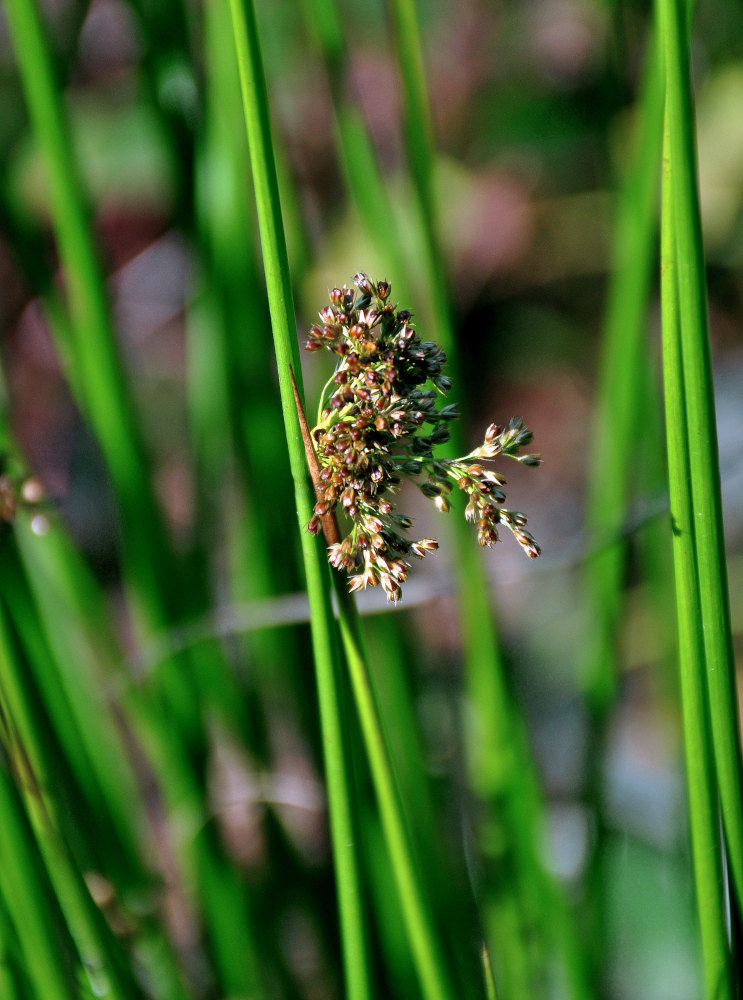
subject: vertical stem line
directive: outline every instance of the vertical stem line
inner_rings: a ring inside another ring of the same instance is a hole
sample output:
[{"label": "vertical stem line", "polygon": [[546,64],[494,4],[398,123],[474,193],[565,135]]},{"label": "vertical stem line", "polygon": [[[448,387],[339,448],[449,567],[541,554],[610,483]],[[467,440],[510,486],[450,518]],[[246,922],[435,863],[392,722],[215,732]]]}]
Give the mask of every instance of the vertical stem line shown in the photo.
[{"label": "vertical stem line", "polygon": [[252,169],[262,249],[288,449],[293,479],[311,614],[311,633],[318,689],[333,850],[336,872],[346,987],[350,1000],[368,1000],[372,997],[353,812],[353,786],[338,671],[339,648],[329,598],[327,565],[322,561],[317,541],[305,530],[314,502],[308,478],[291,375],[295,371],[301,396],[301,368],[299,362],[287,253],[283,229],[262,57],[252,0],[230,0],[230,5]]},{"label": "vertical stem line", "polygon": [[[66,298],[71,322],[57,323],[55,331],[68,378],[97,437],[106,460],[122,507],[124,536],[123,556],[137,588],[141,611],[153,627],[162,624],[156,611],[162,599],[162,583],[167,577],[167,562],[156,554],[166,547],[160,519],[148,482],[144,448],[133,415],[115,345],[104,282],[90,230],[89,214],[75,164],[70,136],[38,5],[32,0],[9,0],[6,8],[35,137],[39,143],[47,175],[54,226],[66,283]],[[54,296],[54,312],[59,312]]]},{"label": "vertical stem line", "polygon": [[714,790],[714,768],[710,738],[704,671],[705,666],[696,564],[696,552],[686,410],[685,405],[677,275],[677,247],[673,206],[674,182],[667,115],[665,129],[663,168],[661,275],[662,293],[663,360],[671,516],[677,605],[677,619],[684,737],[692,848],[707,997],[722,1000],[733,997],[725,923],[724,902],[721,897],[722,869],[717,797]]},{"label": "vertical stem line", "polygon": [[430,913],[412,851],[369,672],[358,612],[354,600],[339,577],[334,575],[339,608],[340,629],[380,812],[384,835],[400,900],[401,908],[425,1000],[453,1000],[454,994],[447,980]]},{"label": "vertical stem line", "polygon": [[659,0],[659,13],[666,73],[666,123],[668,131],[665,155],[669,194],[666,212],[672,212],[675,237],[674,269],[677,285],[679,331],[687,441],[697,567],[701,635],[703,639],[715,761],[729,862],[739,910],[743,910],[743,773],[739,740],[739,727],[721,506],[719,462],[708,326],[706,276],[698,193],[695,124],[689,65],[689,34],[685,4],[679,0]]},{"label": "vertical stem line", "polygon": [[[470,783],[489,806],[490,820],[502,826],[506,842],[516,844],[517,862],[504,879],[521,923],[537,925],[539,969],[532,960],[525,961],[533,981],[517,991],[526,998],[550,963],[546,943],[549,937],[560,952],[573,998],[585,997],[587,989],[585,971],[571,916],[560,888],[541,863],[538,851],[542,836],[537,780],[524,730],[514,719],[517,708],[508,695],[503,662],[481,553],[473,546],[469,527],[461,518],[451,525],[459,557],[455,561],[469,704],[483,730],[484,741],[469,754]],[[388,0],[395,29],[398,62],[404,100],[406,144],[424,242],[426,283],[433,301],[434,336],[446,351],[452,383],[462,385],[461,362],[453,320],[452,297],[439,234],[435,178],[436,151],[420,29],[415,0]],[[454,424],[448,453],[463,453],[461,433]],[[502,889],[491,884],[488,888],[494,913],[499,911]],[[514,934],[511,951],[526,954],[524,943],[528,932]],[[508,825],[508,815],[517,815],[525,820],[529,831]],[[492,942],[496,970],[499,944]],[[492,772],[498,772],[501,782],[496,789]],[[539,899],[536,908],[529,903]]]}]

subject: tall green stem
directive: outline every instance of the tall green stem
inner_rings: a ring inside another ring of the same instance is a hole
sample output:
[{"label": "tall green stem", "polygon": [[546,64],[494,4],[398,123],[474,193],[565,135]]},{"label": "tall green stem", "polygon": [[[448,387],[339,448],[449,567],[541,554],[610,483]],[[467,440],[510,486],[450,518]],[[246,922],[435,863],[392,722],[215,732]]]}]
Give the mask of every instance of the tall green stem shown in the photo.
[{"label": "tall green stem", "polygon": [[703,643],[715,764],[728,855],[739,911],[743,910],[743,779],[739,738],[739,725],[721,507],[720,476],[708,326],[705,263],[699,206],[695,125],[689,65],[689,36],[685,4],[679,0],[659,0],[658,8],[665,63],[667,137],[663,164],[669,201],[664,204],[667,227],[672,221],[675,244],[666,248],[672,259],[678,299],[678,328],[684,411],[687,429],[688,473],[691,490],[701,634]]},{"label": "tall green stem", "polygon": [[311,631],[319,698],[334,857],[335,862],[347,993],[352,1000],[368,1000],[372,996],[354,828],[352,780],[346,750],[348,746],[338,672],[339,651],[329,598],[328,569],[316,540],[305,530],[315,504],[309,484],[291,378],[292,369],[301,388],[301,378],[288,263],[280,205],[263,65],[252,0],[229,0],[237,54],[273,333],[288,450],[293,479],[311,614]]},{"label": "tall green stem", "polygon": [[722,868],[717,799],[714,788],[714,767],[708,715],[708,698],[704,680],[705,664],[700,608],[688,434],[680,337],[679,300],[676,267],[677,259],[668,120],[664,150],[664,175],[662,229],[662,280],[663,358],[671,515],[673,539],[680,669],[687,782],[698,913],[701,933],[707,997],[722,1000],[733,996],[725,923],[724,902],[720,891]]}]

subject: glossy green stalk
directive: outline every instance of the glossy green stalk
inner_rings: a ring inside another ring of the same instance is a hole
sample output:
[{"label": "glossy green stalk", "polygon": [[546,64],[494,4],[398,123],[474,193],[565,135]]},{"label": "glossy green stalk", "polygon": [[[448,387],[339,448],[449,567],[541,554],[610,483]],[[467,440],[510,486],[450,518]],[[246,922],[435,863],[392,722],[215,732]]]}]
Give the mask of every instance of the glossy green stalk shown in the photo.
[{"label": "glossy green stalk", "polygon": [[3,745],[0,749],[0,857],[4,859],[0,867],[0,906],[14,929],[26,980],[38,998],[53,997],[57,1000],[79,1000],[81,993],[76,980],[80,970],[72,941],[65,927],[55,896],[12,775],[9,771],[9,762]]},{"label": "glossy green stalk", "polygon": [[230,0],[234,40],[237,54],[265,272],[285,426],[311,614],[311,630],[320,708],[332,839],[337,883],[346,988],[350,1000],[369,1000],[373,994],[370,979],[363,908],[354,829],[353,787],[339,676],[339,654],[337,632],[331,611],[328,583],[329,571],[320,544],[305,530],[315,504],[309,480],[291,378],[292,370],[301,393],[301,376],[288,263],[279,198],[264,71],[252,0],[242,4],[237,0]]},{"label": "glossy green stalk", "polygon": [[144,449],[131,409],[115,344],[104,280],[91,235],[89,213],[77,173],[68,126],[38,5],[32,0],[9,0],[6,8],[33,129],[40,146],[46,173],[55,232],[66,281],[66,292],[70,323],[55,328],[67,376],[100,443],[121,505],[124,560],[137,593],[142,620],[152,625],[163,624],[157,612],[168,586],[168,560],[161,556],[166,548],[160,518],[150,490]]},{"label": "glossy green stalk", "polygon": [[721,843],[705,672],[705,662],[693,501],[690,448],[681,339],[681,314],[678,278],[678,245],[675,229],[679,193],[675,186],[675,166],[670,139],[671,117],[669,108],[666,114],[663,179],[661,275],[662,287],[663,362],[670,496],[685,753],[694,872],[707,997],[711,1000],[727,1000],[734,996],[723,893]]},{"label": "glossy green stalk", "polygon": [[428,1000],[453,1000],[456,994],[452,990],[437,942],[433,919],[416,865],[391,764],[390,757],[371,680],[359,617],[353,597],[347,591],[345,580],[334,575],[338,600],[340,629],[380,813],[383,831],[406,928],[423,995]]},{"label": "glossy green stalk", "polygon": [[739,724],[721,506],[719,461],[708,327],[705,263],[699,206],[695,125],[689,65],[689,36],[685,4],[677,0],[659,0],[658,7],[666,80],[666,118],[667,138],[664,161],[669,190],[665,224],[672,222],[675,241],[674,272],[677,285],[681,367],[691,492],[700,619],[698,624],[704,645],[705,669],[716,771],[729,864],[739,909],[743,912],[743,772],[739,740]]},{"label": "glossy green stalk", "polygon": [[[502,974],[512,969],[511,995],[527,1000],[550,964],[547,941],[559,950],[573,997],[585,997],[587,988],[584,964],[569,912],[558,885],[544,867],[540,857],[543,820],[537,780],[524,728],[518,723],[517,708],[509,694],[482,558],[464,518],[458,517],[449,526],[455,542],[459,606],[467,679],[467,692],[475,733],[469,742],[469,765],[471,787],[490,807],[489,823],[501,828],[495,839],[483,830],[482,846],[487,855],[487,843],[513,843],[515,865],[507,875],[498,872],[499,858],[491,858],[490,902],[485,905],[492,918],[491,942],[494,964],[498,970],[498,951],[503,957]],[[438,224],[439,215],[435,189],[436,151],[420,29],[415,0],[391,0],[389,7],[394,24],[404,106],[406,144],[421,228],[424,235],[425,282],[434,303],[432,336],[444,347],[454,387],[461,386],[461,365],[453,318],[453,308]],[[467,449],[457,424],[453,424],[449,454],[464,454]],[[538,941],[528,954],[524,949],[525,941],[536,937]]]},{"label": "glossy green stalk", "polygon": [[[45,664],[25,662],[12,635],[4,604],[0,601],[0,713],[6,721],[8,735],[6,750],[22,791],[27,813],[59,903],[84,960],[114,1000],[127,1000],[140,995],[132,975],[99,908],[92,899],[64,835],[73,832],[65,812],[71,802],[80,807],[70,769],[35,683],[34,676],[45,669]],[[5,864],[13,866],[15,859],[7,856]],[[80,808],[79,817],[83,822],[85,814]]]}]

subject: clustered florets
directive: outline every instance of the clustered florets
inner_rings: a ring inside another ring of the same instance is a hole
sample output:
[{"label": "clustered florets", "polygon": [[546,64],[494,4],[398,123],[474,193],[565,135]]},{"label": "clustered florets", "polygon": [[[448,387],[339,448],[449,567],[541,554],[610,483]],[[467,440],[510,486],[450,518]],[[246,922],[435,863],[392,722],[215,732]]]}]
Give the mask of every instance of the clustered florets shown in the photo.
[{"label": "clustered florets", "polygon": [[522,420],[512,418],[504,429],[491,423],[482,445],[460,459],[434,458],[434,448],[450,438],[447,423],[459,415],[455,404],[436,409],[437,396],[451,389],[451,380],[441,372],[447,357],[436,344],[418,339],[408,310],[399,310],[390,301],[390,286],[386,281],[374,282],[361,272],[354,277],[355,288],[332,289],[329,304],[319,312],[321,323],[311,327],[305,348],[310,351],[326,348],[339,356],[335,371],[323,390],[317,424],[312,432],[320,468],[319,497],[307,529],[318,534],[322,519],[340,506],[352,522],[347,536],[329,547],[330,564],[349,573],[351,591],[381,584],[390,600],[398,601],[410,565],[404,558],[411,554],[421,559],[439,545],[434,538],[412,541],[406,536],[413,519],[395,512],[388,496],[398,488],[402,475],[411,478],[442,512],[450,509],[448,497],[454,485],[467,493],[466,519],[476,523],[480,545],[491,546],[498,540],[498,524],[507,526],[530,558],[539,555],[540,549],[526,527],[526,516],[503,507],[505,477],[484,467],[480,463],[504,454],[532,467],[540,463],[539,455],[517,453],[533,439]]}]

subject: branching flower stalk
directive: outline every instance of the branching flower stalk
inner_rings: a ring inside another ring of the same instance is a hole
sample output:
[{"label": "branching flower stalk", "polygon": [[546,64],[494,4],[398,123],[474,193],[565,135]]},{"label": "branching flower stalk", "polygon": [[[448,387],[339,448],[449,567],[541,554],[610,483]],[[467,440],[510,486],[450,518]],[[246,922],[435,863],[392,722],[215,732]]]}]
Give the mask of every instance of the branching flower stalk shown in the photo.
[{"label": "branching flower stalk", "polygon": [[[321,323],[311,327],[305,349],[312,351],[326,349],[338,356],[336,367],[321,396],[317,422],[306,445],[318,499],[307,529],[315,534],[325,530],[331,565],[349,573],[351,591],[381,584],[389,600],[398,601],[410,566],[405,557],[422,557],[439,547],[435,538],[409,539],[413,519],[396,511],[390,498],[407,477],[444,513],[450,510],[449,496],[455,486],[467,493],[466,519],[476,524],[480,546],[492,546],[499,538],[499,525],[508,528],[531,559],[539,555],[540,548],[526,528],[526,515],[503,507],[505,476],[481,464],[503,455],[529,466],[540,465],[540,455],[519,453],[533,440],[522,419],[511,418],[504,428],[494,423],[487,428],[482,444],[461,459],[436,458],[435,449],[449,439],[448,423],[459,415],[455,404],[437,407],[438,397],[451,389],[451,380],[442,372],[447,358],[438,345],[418,338],[410,312],[392,305],[390,284],[384,281],[375,282],[361,272],[354,277],[355,288],[333,288],[329,304],[319,312]],[[343,540],[323,528],[339,506],[351,523]]]}]

